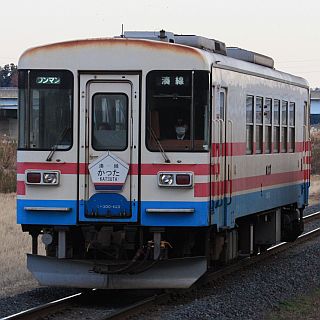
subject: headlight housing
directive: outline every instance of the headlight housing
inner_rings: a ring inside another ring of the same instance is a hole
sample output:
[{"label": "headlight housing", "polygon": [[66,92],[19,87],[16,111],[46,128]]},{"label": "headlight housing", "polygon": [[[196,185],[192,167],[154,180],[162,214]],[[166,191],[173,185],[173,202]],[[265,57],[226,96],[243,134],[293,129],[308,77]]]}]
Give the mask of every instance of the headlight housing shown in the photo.
[{"label": "headlight housing", "polygon": [[158,172],[158,186],[161,187],[173,187],[188,188],[192,188],[193,186],[193,172]]},{"label": "headlight housing", "polygon": [[31,185],[40,185],[55,186],[59,185],[60,173],[59,171],[36,170],[35,170],[26,170],[25,176],[25,180],[26,184]]}]

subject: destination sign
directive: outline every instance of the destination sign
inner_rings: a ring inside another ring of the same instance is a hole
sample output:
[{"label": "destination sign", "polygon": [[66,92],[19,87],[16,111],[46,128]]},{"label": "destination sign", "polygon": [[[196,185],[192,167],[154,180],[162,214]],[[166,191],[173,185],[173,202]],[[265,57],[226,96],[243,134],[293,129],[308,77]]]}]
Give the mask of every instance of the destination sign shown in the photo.
[{"label": "destination sign", "polygon": [[178,76],[163,76],[160,78],[160,82],[158,79],[158,83],[160,83],[162,87],[163,86],[183,86],[187,84],[186,82],[187,82],[184,76],[176,75]]},{"label": "destination sign", "polygon": [[57,85],[61,83],[61,79],[60,77],[56,77],[44,76],[46,77],[42,76],[44,77],[37,77],[36,79],[36,83],[39,84],[50,84]]}]

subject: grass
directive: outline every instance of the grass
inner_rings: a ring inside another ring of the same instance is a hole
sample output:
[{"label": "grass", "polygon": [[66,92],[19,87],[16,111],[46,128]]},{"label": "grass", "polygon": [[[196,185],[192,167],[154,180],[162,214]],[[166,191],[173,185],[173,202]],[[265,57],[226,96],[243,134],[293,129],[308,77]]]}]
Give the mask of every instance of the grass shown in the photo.
[{"label": "grass", "polygon": [[31,237],[26,233],[22,233],[21,226],[16,224],[16,198],[15,194],[11,193],[9,194],[0,194],[0,260],[1,260],[0,267],[0,297],[17,292],[36,285],[36,284],[26,267],[26,253],[31,251]]},{"label": "grass", "polygon": [[320,290],[319,288],[305,296],[281,303],[278,308],[265,318],[265,320],[288,320],[286,319],[294,320],[298,320],[302,319],[307,320],[318,319],[320,318],[319,314],[320,306]]},{"label": "grass", "polygon": [[10,193],[16,191],[16,146],[17,148],[16,142],[0,136],[0,193]]},{"label": "grass", "polygon": [[320,131],[314,131],[312,132],[311,133],[311,145],[312,153],[311,151],[312,156],[311,161],[311,173],[314,174],[320,174]]}]

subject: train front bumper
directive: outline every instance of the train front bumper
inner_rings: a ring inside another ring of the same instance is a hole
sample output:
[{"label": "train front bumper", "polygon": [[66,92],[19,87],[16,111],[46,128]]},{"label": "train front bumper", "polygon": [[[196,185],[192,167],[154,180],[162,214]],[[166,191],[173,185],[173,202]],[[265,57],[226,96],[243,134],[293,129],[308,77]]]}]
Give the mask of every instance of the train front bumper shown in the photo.
[{"label": "train front bumper", "polygon": [[205,257],[198,257],[174,259],[160,261],[151,268],[143,272],[136,274],[103,274],[92,272],[94,261],[83,260],[61,259],[37,255],[27,254],[27,265],[28,269],[38,281],[40,285],[49,286],[56,286],[86,288],[111,289],[146,289],[173,288],[180,289],[189,287],[205,273],[207,269],[207,261]]}]

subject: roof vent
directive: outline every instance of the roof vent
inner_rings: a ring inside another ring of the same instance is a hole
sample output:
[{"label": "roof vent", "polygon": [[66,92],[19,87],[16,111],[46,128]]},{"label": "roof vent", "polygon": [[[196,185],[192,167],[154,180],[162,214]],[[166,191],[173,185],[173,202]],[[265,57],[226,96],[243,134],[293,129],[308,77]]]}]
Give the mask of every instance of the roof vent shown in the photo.
[{"label": "roof vent", "polygon": [[175,41],[175,37],[173,33],[171,32],[167,32],[164,30],[160,30],[159,32],[153,31],[125,31],[123,35],[124,38],[143,39],[154,40],[172,43],[176,42]]},{"label": "roof vent", "polygon": [[271,68],[274,68],[274,60],[270,57],[254,52],[243,49],[236,47],[229,47],[226,49],[227,55],[228,56],[237,59],[245,61],[264,66]]},{"label": "roof vent", "polygon": [[176,43],[194,47],[202,49],[208,51],[221,54],[226,56],[226,48],[225,43],[216,40],[194,35],[175,35],[175,41]]}]

